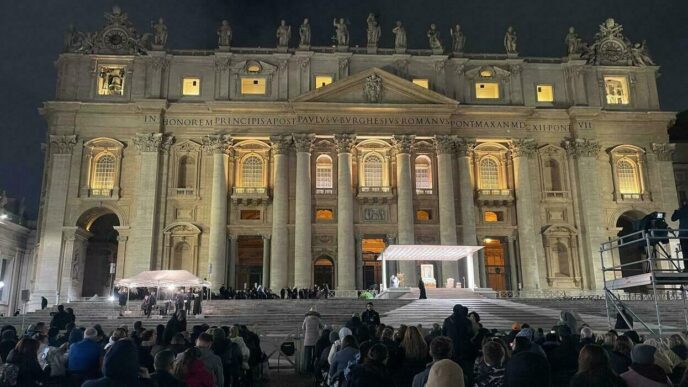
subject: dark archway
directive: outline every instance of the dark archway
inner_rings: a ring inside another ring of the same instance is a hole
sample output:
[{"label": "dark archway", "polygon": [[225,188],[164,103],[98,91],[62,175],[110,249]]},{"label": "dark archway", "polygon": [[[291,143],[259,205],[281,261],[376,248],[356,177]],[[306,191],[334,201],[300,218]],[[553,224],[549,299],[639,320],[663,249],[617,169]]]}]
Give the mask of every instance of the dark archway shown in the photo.
[{"label": "dark archway", "polygon": [[[619,256],[619,263],[623,265],[641,260],[645,255],[644,244],[640,241],[635,243],[629,238],[623,238],[634,232],[634,223],[643,218],[646,215],[640,211],[632,210],[623,213],[617,220],[616,227],[621,229],[616,236],[621,238],[624,246],[620,247],[618,252]],[[623,277],[626,277],[643,273],[644,271],[642,264],[623,266],[621,273]]]},{"label": "dark archway", "polygon": [[109,294],[111,287],[114,273],[111,274],[111,265],[116,266],[117,259],[118,239],[118,231],[114,228],[120,225],[118,217],[113,213],[106,213],[92,220],[86,225],[86,229],[91,235],[87,242],[84,269],[83,283],[81,293],[81,297],[90,297],[96,294],[100,296]]},{"label": "dark archway", "polygon": [[324,287],[325,283],[330,289],[334,289],[334,264],[331,258],[327,256],[321,256],[314,262],[313,267],[313,284],[319,286]]}]

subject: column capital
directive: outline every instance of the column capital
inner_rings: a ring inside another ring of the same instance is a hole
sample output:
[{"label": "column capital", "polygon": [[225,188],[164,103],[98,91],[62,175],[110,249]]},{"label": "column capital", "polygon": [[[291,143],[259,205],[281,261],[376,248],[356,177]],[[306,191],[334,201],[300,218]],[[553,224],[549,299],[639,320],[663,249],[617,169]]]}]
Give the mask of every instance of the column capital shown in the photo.
[{"label": "column capital", "polygon": [[414,143],[415,139],[415,135],[394,135],[392,139],[393,146],[397,154],[406,154],[411,153]]},{"label": "column capital", "polygon": [[534,139],[530,138],[524,138],[520,139],[513,139],[509,146],[510,151],[513,158],[525,157],[528,158],[533,158],[537,152],[537,144]]},{"label": "column capital", "polygon": [[270,139],[271,143],[272,153],[276,155],[279,154],[287,154],[292,144],[292,136],[288,135],[277,135],[275,136],[271,136]]},{"label": "column capital", "polygon": [[226,153],[228,148],[231,144],[231,136],[224,134],[215,134],[203,137],[202,142],[202,148],[206,153],[215,154],[222,153]]},{"label": "column capital", "polygon": [[72,154],[74,146],[77,142],[77,135],[49,135],[49,150],[51,154]]},{"label": "column capital", "polygon": [[477,144],[475,138],[457,138],[455,144],[457,152],[460,157],[471,157]]},{"label": "column capital", "polygon": [[434,143],[435,149],[437,154],[441,154],[452,153],[455,151],[455,136],[449,135],[436,135],[434,138]]},{"label": "column capital", "polygon": [[351,153],[355,145],[356,139],[356,134],[335,134],[334,139],[336,148],[338,153]]},{"label": "column capital", "polygon": [[293,134],[292,136],[296,152],[304,152],[309,153],[312,151],[313,145],[315,138],[315,134]]},{"label": "column capital", "polygon": [[569,155],[575,158],[584,157],[596,157],[599,153],[601,149],[601,146],[598,141],[590,139],[584,138],[572,138],[564,141],[564,146],[566,150]]},{"label": "column capital", "polygon": [[652,151],[656,156],[659,161],[672,161],[672,157],[674,152],[676,148],[676,145],[671,143],[652,143],[651,146]]},{"label": "column capital", "polygon": [[133,139],[133,142],[139,152],[144,153],[161,152],[166,153],[169,149],[174,140],[173,136],[160,133],[137,133]]}]

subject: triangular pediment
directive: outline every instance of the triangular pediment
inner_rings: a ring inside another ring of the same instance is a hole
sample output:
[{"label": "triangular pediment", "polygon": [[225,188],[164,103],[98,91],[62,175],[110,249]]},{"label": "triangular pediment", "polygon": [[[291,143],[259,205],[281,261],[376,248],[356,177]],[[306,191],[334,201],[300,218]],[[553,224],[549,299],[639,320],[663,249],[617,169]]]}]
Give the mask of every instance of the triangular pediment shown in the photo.
[{"label": "triangular pediment", "polygon": [[294,99],[293,102],[341,103],[356,104],[362,103],[371,105],[406,104],[440,105],[451,106],[459,105],[457,101],[433,91],[417,85],[412,82],[378,68],[371,68],[317,89],[308,92]]}]

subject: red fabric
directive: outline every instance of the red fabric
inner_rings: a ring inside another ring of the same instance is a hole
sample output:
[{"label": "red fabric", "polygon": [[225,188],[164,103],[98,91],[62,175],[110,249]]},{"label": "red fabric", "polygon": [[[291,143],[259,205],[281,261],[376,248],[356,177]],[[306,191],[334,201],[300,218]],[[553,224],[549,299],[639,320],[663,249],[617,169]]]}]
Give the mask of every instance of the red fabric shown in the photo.
[{"label": "red fabric", "polygon": [[212,375],[206,368],[204,364],[201,360],[196,360],[189,366],[189,371],[186,377],[185,382],[188,387],[215,387],[214,379]]}]

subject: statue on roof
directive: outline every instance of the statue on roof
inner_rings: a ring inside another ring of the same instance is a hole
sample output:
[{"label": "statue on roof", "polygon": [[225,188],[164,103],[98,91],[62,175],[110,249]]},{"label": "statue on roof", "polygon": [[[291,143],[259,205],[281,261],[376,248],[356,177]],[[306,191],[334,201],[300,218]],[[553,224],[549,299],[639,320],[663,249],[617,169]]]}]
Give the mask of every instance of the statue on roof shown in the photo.
[{"label": "statue on roof", "polygon": [[583,51],[584,46],[582,40],[575,31],[575,29],[572,25],[569,29],[567,34],[565,38],[565,43],[567,47],[567,51],[568,55],[580,55]]},{"label": "statue on roof", "polygon": [[368,24],[367,33],[367,47],[377,47],[379,40],[381,36],[381,29],[373,13],[370,13],[367,18],[367,26]]},{"label": "statue on roof", "polygon": [[641,43],[635,43],[631,49],[631,57],[633,65],[638,66],[651,66],[655,65],[654,61],[651,58],[648,51],[646,42],[644,39]]},{"label": "statue on roof", "polygon": [[402,50],[406,49],[407,45],[407,38],[406,34],[405,27],[403,26],[401,21],[396,21],[396,25],[392,31],[395,36],[395,50]]},{"label": "statue on roof", "polygon": [[464,49],[465,45],[466,38],[461,29],[461,25],[457,24],[452,28],[450,30],[450,34],[452,38],[452,49],[454,53],[462,53]]},{"label": "statue on roof", "polygon": [[229,47],[231,43],[232,37],[232,30],[227,20],[222,20],[221,25],[217,28],[218,42],[218,46],[223,47]]},{"label": "statue on roof", "polygon": [[302,47],[306,47],[310,46],[311,38],[311,29],[308,18],[304,18],[303,22],[299,28],[300,41],[299,46]]},{"label": "statue on roof", "polygon": [[517,54],[517,35],[513,27],[509,26],[505,34],[504,39],[504,46],[507,54]]},{"label": "statue on roof", "polygon": [[153,43],[156,47],[160,47],[161,48],[165,46],[167,41],[168,35],[168,31],[167,27],[164,23],[163,17],[160,17],[157,22],[151,22],[152,27],[154,36]]},{"label": "statue on roof", "polygon": [[276,33],[277,41],[277,47],[288,47],[289,41],[291,37],[291,26],[287,25],[285,20],[281,20],[280,24],[277,29]]},{"label": "statue on roof", "polygon": [[[582,57],[586,59],[590,64],[599,65],[631,65],[635,64],[639,65],[645,60],[641,58],[640,51],[641,47],[635,47],[632,44],[622,33],[623,27],[612,18],[608,18],[605,22],[599,25],[599,30],[594,37],[594,41],[588,48],[583,50]],[[637,51],[633,51],[634,47]],[[635,59],[634,54],[637,56]]]},{"label": "statue on roof", "polygon": [[344,18],[336,19],[336,17],[333,21],[333,25],[335,28],[335,39],[338,46],[345,47],[349,46],[349,34],[348,27],[345,22]]},{"label": "statue on roof", "polygon": [[426,34],[428,38],[430,48],[434,51],[443,51],[443,47],[440,38],[440,33],[433,22],[430,27]]}]

